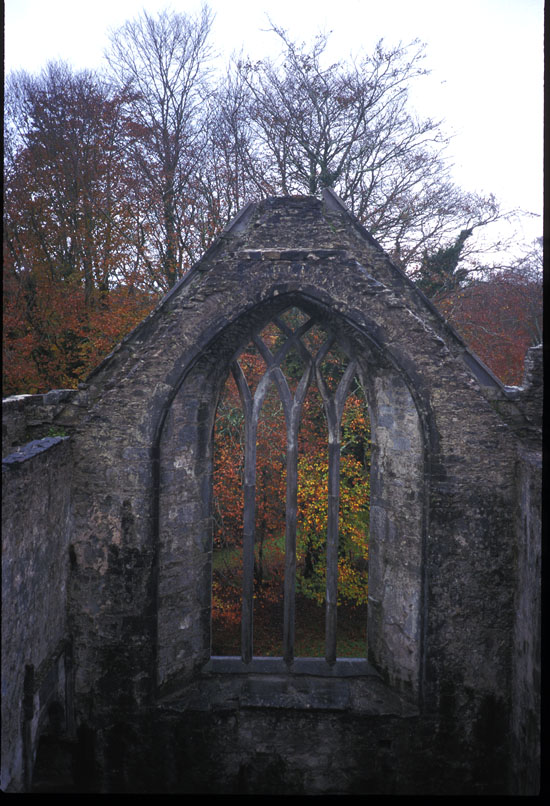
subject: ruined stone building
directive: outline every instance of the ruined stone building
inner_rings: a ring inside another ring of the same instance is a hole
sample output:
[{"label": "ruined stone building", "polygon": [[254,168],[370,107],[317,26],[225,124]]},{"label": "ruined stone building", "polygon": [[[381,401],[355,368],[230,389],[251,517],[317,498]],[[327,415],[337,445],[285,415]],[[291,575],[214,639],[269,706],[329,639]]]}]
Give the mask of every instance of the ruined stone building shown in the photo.
[{"label": "ruined stone building", "polygon": [[[540,557],[542,347],[529,351],[522,388],[503,387],[329,189],[322,197],[273,198],[247,205],[196,265],[77,390],[11,398],[4,402],[2,642],[2,788],[7,791],[54,791],[285,794],[535,794],[539,785]],[[241,658],[211,658],[210,623],[212,564],[212,434],[217,402],[236,356],[268,323],[295,307],[320,326],[349,355],[366,391],[372,434],[367,658],[354,660],[294,658],[290,637],[283,658],[250,658],[250,644]]]}]

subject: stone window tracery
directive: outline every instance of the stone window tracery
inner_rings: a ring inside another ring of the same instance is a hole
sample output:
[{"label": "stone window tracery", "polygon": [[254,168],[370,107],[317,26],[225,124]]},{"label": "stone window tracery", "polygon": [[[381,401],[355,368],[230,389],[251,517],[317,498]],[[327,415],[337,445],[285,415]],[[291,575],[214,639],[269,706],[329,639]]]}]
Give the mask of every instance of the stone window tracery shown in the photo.
[{"label": "stone window tracery", "polygon": [[284,417],[286,466],[283,622],[283,658],[287,664],[293,663],[295,653],[295,629],[297,574],[299,432],[305,400],[311,386],[316,385],[321,398],[328,435],[328,452],[326,538],[325,641],[324,657],[329,664],[335,664],[337,651],[337,605],[338,599],[341,430],[344,407],[358,370],[356,358],[349,349],[347,354],[338,346],[336,337],[299,309],[294,307],[273,318],[271,324],[253,337],[252,344],[263,367],[253,378],[244,361],[235,360],[230,367],[239,394],[244,420],[243,510],[241,652],[242,661],[247,664],[252,660],[254,649],[254,603],[257,465],[258,428],[263,405],[270,388],[277,390]]}]

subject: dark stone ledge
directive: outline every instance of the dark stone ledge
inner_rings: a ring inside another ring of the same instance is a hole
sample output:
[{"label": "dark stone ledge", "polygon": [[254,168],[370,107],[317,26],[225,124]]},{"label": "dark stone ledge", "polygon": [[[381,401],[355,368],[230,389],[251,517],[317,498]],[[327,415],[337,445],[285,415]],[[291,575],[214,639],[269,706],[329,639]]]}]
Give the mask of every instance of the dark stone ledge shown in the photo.
[{"label": "dark stone ledge", "polygon": [[326,677],[374,676],[378,677],[378,673],[366,660],[359,658],[340,658],[333,664],[329,664],[322,658],[295,658],[291,664],[287,664],[282,657],[254,657],[248,665],[239,656],[213,656],[203,668],[203,672],[208,673],[280,674],[301,675],[312,675]]},{"label": "dark stone ledge", "polygon": [[255,658],[246,666],[239,658],[215,657],[206,664],[200,677],[170,696],[160,701],[158,705],[171,711],[221,711],[247,709],[286,709],[305,712],[320,711],[348,712],[359,715],[412,717],[419,715],[418,707],[385,684],[367,661],[356,659],[343,659],[330,666],[322,659],[313,658],[297,659],[289,670],[282,658]]},{"label": "dark stone ledge", "polygon": [[16,466],[41,454],[55,446],[71,438],[67,436],[58,437],[47,437],[29,442],[21,446],[13,453],[3,458],[2,461],[3,466]]}]

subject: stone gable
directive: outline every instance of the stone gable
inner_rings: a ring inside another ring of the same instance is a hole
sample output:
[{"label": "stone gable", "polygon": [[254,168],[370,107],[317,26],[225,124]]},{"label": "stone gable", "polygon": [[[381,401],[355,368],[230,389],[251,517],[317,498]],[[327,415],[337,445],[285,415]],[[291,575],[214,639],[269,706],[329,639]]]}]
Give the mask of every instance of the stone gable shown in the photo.
[{"label": "stone gable", "polygon": [[[525,565],[518,575],[518,545],[524,558],[537,541],[537,405],[540,383],[533,369],[523,390],[506,390],[329,190],[321,200],[310,197],[275,198],[247,205],[212,247],[156,308],[55,412],[55,425],[71,436],[70,521],[66,526],[67,624],[59,638],[70,637],[75,732],[95,737],[93,785],[104,791],[166,791],[259,792],[264,769],[276,793],[331,793],[321,757],[334,758],[336,793],[510,793],[533,781],[533,753],[517,752],[517,741],[538,708],[532,666],[519,658],[518,581],[527,578],[534,597],[521,597],[522,625],[535,620],[537,580]],[[300,670],[295,666],[213,667],[210,658],[212,434],[217,403],[233,360],[256,332],[293,305],[327,329],[356,358],[371,417],[373,439],[369,575],[368,656],[349,681],[344,671]],[[200,753],[183,740],[187,724],[191,735],[202,721],[204,729]],[[288,746],[288,730],[302,737],[302,756]],[[174,752],[159,760],[157,743],[169,742]],[[318,762],[312,736],[322,735]],[[272,723],[284,715],[280,736]]]}]

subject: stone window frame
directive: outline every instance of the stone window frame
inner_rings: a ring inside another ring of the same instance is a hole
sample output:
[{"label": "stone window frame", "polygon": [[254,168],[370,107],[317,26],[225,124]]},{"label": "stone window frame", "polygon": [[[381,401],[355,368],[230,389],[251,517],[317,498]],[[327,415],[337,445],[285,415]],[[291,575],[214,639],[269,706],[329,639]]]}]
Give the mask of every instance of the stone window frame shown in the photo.
[{"label": "stone window frame", "polygon": [[[187,369],[166,410],[167,421],[180,394],[185,401],[195,396],[195,416],[200,434],[196,441],[202,463],[210,468],[201,478],[201,490],[210,489],[209,495],[203,495],[199,520],[206,524],[210,517],[212,476],[212,438],[217,401],[233,362],[252,337],[284,309],[295,306],[314,318],[324,329],[334,332],[339,346],[356,355],[359,377],[366,393],[373,434],[371,485],[371,542],[369,558],[369,599],[367,660],[353,659],[331,664],[321,659],[299,659],[287,664],[283,659],[253,658],[246,664],[239,658],[216,658],[200,637],[201,650],[192,634],[189,639],[183,637],[191,621],[202,636],[210,632],[211,590],[211,533],[207,538],[204,530],[198,539],[202,552],[194,586],[199,604],[176,602],[177,609],[195,613],[176,625],[175,611],[163,608],[163,531],[162,470],[160,474],[159,510],[160,570],[158,605],[158,691],[162,693],[177,688],[178,683],[204,672],[310,673],[333,676],[378,674],[397,691],[414,700],[419,700],[423,677],[424,589],[424,556],[427,531],[427,512],[424,491],[430,432],[425,405],[409,371],[377,343],[376,331],[367,329],[343,314],[313,289],[313,293],[295,292],[272,296],[244,311],[228,325],[226,321],[205,336],[204,345],[193,366]],[[401,514],[391,502],[398,485],[408,485],[403,470],[403,449],[413,456],[414,483],[410,484],[408,510],[414,510],[412,542],[400,527]],[[167,426],[163,423],[159,433],[159,461],[163,463],[162,455],[178,425]],[[384,473],[374,472],[378,456],[383,457]],[[216,386],[215,393],[202,400],[200,396],[211,386]],[[393,564],[395,579],[388,579],[384,572]],[[189,380],[195,371],[197,375],[196,387]],[[389,486],[385,478],[389,458]],[[226,369],[220,373],[220,362]]]}]

